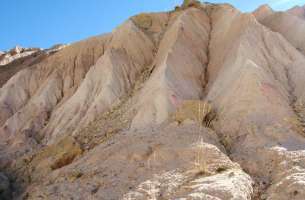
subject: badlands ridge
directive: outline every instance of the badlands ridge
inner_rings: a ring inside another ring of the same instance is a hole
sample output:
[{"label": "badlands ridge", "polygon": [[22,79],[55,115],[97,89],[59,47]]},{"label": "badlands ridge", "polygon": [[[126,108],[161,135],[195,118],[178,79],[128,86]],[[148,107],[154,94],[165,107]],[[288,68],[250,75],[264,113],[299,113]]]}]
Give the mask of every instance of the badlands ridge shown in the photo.
[{"label": "badlands ridge", "polygon": [[228,4],[200,3],[194,0],[187,0],[173,11],[158,13],[144,13],[130,18],[111,33],[90,38],[67,46],[59,45],[47,50],[18,48],[0,54],[0,199],[57,199],[150,200],[305,200],[305,18],[305,7],[295,7],[285,12],[276,12],[265,4],[252,13],[243,13]]}]

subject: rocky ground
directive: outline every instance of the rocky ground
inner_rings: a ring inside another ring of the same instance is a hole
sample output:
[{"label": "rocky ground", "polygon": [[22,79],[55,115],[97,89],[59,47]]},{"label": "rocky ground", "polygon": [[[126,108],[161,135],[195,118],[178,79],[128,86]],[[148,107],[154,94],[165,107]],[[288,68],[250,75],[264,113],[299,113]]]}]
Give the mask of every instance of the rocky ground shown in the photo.
[{"label": "rocky ground", "polygon": [[265,5],[250,13],[243,13],[228,4],[211,4],[188,0],[170,12],[140,14],[129,19],[111,33],[94,37],[66,46],[58,45],[48,50],[16,48],[8,52],[0,52],[0,199],[102,199],[109,200],[150,199],[255,200],[305,200],[305,104],[305,38],[305,7],[296,7],[284,12],[277,12]]}]

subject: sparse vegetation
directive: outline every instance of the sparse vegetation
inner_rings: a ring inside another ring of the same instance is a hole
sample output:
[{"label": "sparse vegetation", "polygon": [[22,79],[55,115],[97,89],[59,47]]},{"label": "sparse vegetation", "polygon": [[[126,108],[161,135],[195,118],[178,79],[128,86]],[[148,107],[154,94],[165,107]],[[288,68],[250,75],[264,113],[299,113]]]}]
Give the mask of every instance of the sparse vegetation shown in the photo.
[{"label": "sparse vegetation", "polygon": [[201,2],[197,0],[184,0],[183,5],[182,3],[182,8],[195,7],[202,5],[201,4]]},{"label": "sparse vegetation", "polygon": [[183,9],[179,6],[175,6],[174,12],[175,11],[177,12],[180,11]]},{"label": "sparse vegetation", "polygon": [[130,105],[132,102],[132,97],[135,93],[141,89],[143,85],[142,83],[146,81],[150,76],[155,66],[149,66],[143,70],[139,75],[136,80],[133,86],[126,95],[121,98],[119,102],[106,112],[102,113],[99,117],[81,130],[76,134],[77,141],[79,141],[81,145],[84,150],[89,150],[93,148],[97,145],[102,143],[108,140],[114,135],[124,129],[129,127],[132,117],[135,113],[130,109]]},{"label": "sparse vegetation", "polygon": [[220,142],[225,148],[228,152],[229,154],[231,150],[231,147],[230,149],[232,142],[232,138],[231,140],[230,136],[225,135],[221,137]]},{"label": "sparse vegetation", "polygon": [[69,181],[73,182],[74,181],[77,179],[81,178],[83,175],[84,174],[80,171],[78,170],[74,170],[68,174],[68,177]]},{"label": "sparse vegetation", "polygon": [[79,145],[73,137],[67,136],[56,143],[52,145],[48,146],[43,149],[37,154],[32,156],[32,158],[28,161],[27,162],[27,166],[31,171],[35,170],[35,174],[38,175],[34,178],[39,178],[45,174],[53,170],[60,168],[69,164],[78,156],[82,154],[82,150]]},{"label": "sparse vegetation", "polygon": [[202,138],[201,138],[199,143],[197,147],[198,148],[197,153],[197,157],[194,163],[194,165],[195,169],[194,169],[196,176],[200,176],[209,175],[212,173],[208,170],[208,168],[205,157],[204,156],[204,147],[205,145]]},{"label": "sparse vegetation", "polygon": [[285,118],[285,122],[286,121],[292,125],[292,129],[297,132],[304,136],[305,136],[305,123],[304,118],[305,120],[305,114],[304,110],[305,107],[303,102],[301,100],[300,102],[296,102],[293,106],[294,111],[296,115],[295,117]]},{"label": "sparse vegetation", "polygon": [[217,173],[221,173],[226,171],[227,169],[228,171],[228,167],[224,166],[221,166],[217,168],[216,171]]},{"label": "sparse vegetation", "polygon": [[150,28],[152,25],[152,19],[150,15],[148,14],[143,13],[138,15],[137,15],[132,18],[132,19],[137,26],[146,30]]},{"label": "sparse vegetation", "polygon": [[203,124],[205,122],[209,125],[214,117],[211,117],[215,114],[211,115],[208,115],[212,113],[212,108],[210,104],[206,102],[198,100],[186,100],[184,101],[183,101],[181,106],[177,108],[176,112],[172,115],[173,119],[179,123],[181,123],[187,119],[193,120],[199,123],[199,124]]},{"label": "sparse vegetation", "polygon": [[304,123],[301,122],[298,118],[299,117],[291,117],[289,118],[285,118],[284,120],[290,124],[293,131],[294,130],[296,132],[301,134],[304,135]]}]

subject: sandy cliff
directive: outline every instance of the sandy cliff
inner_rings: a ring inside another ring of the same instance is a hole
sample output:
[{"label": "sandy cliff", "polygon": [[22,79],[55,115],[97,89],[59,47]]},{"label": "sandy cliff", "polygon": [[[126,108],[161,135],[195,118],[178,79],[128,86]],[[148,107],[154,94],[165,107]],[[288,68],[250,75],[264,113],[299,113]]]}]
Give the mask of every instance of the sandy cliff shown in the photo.
[{"label": "sandy cliff", "polygon": [[130,18],[111,33],[95,37],[51,51],[38,50],[33,54],[16,58],[0,67],[1,86],[0,91],[0,166],[2,172],[0,178],[0,195],[4,198],[47,199],[179,199],[248,200],[252,199],[285,200],[305,200],[305,125],[304,89],[305,83],[305,21],[300,15],[301,11],[276,12],[266,5],[251,13],[243,13],[228,4],[214,4],[185,1],[183,5],[172,11],[161,13],[144,13]]}]

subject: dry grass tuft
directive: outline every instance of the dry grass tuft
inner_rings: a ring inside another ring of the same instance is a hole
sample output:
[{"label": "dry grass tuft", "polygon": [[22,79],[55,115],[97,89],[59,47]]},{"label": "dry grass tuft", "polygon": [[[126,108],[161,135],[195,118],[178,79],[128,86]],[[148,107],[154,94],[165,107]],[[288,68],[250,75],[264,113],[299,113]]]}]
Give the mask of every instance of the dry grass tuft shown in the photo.
[{"label": "dry grass tuft", "polygon": [[292,117],[288,118],[283,119],[290,124],[293,131],[294,131],[303,135],[305,135],[304,133],[305,129],[304,127],[304,123],[300,121],[298,117]]},{"label": "dry grass tuft", "polygon": [[212,106],[208,103],[204,101],[196,100],[186,100],[182,102],[182,104],[176,111],[172,116],[173,120],[179,122],[177,123],[181,123],[188,119],[193,120],[199,123],[199,124],[203,124],[203,123],[208,127],[212,126],[211,125],[212,120],[216,118],[216,113],[212,110]]},{"label": "dry grass tuft", "polygon": [[196,176],[208,176],[212,174],[209,170],[206,161],[204,154],[204,143],[202,138],[201,137],[199,144],[198,143],[197,157],[194,163],[194,171]]}]

